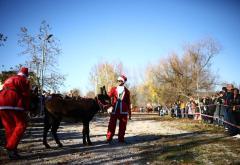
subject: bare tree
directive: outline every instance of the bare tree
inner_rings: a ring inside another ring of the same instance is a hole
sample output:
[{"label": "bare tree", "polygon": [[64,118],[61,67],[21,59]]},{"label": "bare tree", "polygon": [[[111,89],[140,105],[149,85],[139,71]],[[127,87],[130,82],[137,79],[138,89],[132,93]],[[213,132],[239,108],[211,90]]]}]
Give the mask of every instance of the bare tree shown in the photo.
[{"label": "bare tree", "polygon": [[111,64],[107,62],[103,62],[105,63],[99,63],[93,67],[90,73],[90,81],[95,90],[95,95],[98,91],[96,90],[100,88],[99,87],[104,85],[105,86],[107,90],[112,86],[114,86],[116,82],[117,76],[122,73],[123,69],[123,67],[121,63],[117,64]]},{"label": "bare tree", "polygon": [[95,92],[93,91],[88,91],[86,95],[87,98],[94,98],[95,96]]},{"label": "bare tree", "polygon": [[71,97],[77,98],[81,96],[81,91],[79,89],[75,88],[71,90],[70,89],[70,93]]},{"label": "bare tree", "polygon": [[50,34],[51,29],[49,25],[46,21],[42,21],[41,26],[40,24],[39,32],[35,35],[31,35],[26,27],[22,27],[20,30],[19,39],[18,41],[19,45],[23,47],[25,49],[20,53],[24,55],[29,55],[30,59],[26,62],[30,67],[36,74],[37,78],[37,82],[40,87],[41,87],[42,91],[44,87],[50,89],[56,90],[61,84],[62,86],[64,79],[65,81],[65,76],[56,71],[57,58],[60,54],[61,53],[61,49],[59,47],[59,41],[51,32]]},{"label": "bare tree", "polygon": [[2,33],[0,33],[0,46],[4,46],[4,44],[7,40],[7,37]]},{"label": "bare tree", "polygon": [[207,91],[213,89],[216,83],[216,75],[212,72],[211,68],[211,64],[214,57],[219,53],[220,49],[219,44],[215,41],[211,39],[205,39],[194,44],[190,44],[184,47],[185,52],[181,58],[176,54],[172,54],[166,59],[161,60],[156,66],[152,66],[148,73],[152,76],[148,76],[145,84],[149,91],[150,97],[152,97],[152,94],[155,93],[160,101],[165,102],[163,103],[171,102],[181,99],[187,98],[191,96],[198,96],[198,92]]},{"label": "bare tree", "polygon": [[131,104],[134,106],[138,105],[138,101],[137,103],[138,100],[137,99],[138,95],[137,90],[137,86],[133,86],[129,88],[131,94],[130,95]]}]

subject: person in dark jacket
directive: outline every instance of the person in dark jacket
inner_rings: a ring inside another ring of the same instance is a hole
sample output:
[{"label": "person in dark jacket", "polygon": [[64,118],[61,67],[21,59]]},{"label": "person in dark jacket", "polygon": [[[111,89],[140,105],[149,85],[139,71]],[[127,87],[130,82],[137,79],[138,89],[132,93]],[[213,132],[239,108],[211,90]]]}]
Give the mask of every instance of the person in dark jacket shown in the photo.
[{"label": "person in dark jacket", "polygon": [[[235,88],[234,87],[233,94],[233,99],[232,104],[233,108],[231,109],[233,109],[232,114],[233,122],[237,125],[239,125],[240,123],[240,98],[239,89]],[[233,131],[235,131],[235,135],[236,134],[240,133],[240,129],[238,128],[237,128]]]},{"label": "person in dark jacket", "polygon": [[226,132],[230,135],[235,135],[237,131],[237,129],[232,125],[231,124],[237,125],[236,124],[236,122],[234,118],[233,109],[234,105],[233,107],[233,101],[234,97],[233,90],[234,89],[232,84],[227,84],[227,91],[224,98],[224,105],[225,111],[224,115],[225,127]]}]

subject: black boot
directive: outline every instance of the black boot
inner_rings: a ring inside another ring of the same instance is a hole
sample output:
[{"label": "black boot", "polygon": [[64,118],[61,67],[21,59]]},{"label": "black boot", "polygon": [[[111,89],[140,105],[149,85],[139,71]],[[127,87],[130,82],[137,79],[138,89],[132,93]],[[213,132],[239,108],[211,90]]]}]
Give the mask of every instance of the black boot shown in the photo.
[{"label": "black boot", "polygon": [[18,153],[17,150],[8,150],[8,155],[9,159],[14,160],[21,159],[21,157]]}]

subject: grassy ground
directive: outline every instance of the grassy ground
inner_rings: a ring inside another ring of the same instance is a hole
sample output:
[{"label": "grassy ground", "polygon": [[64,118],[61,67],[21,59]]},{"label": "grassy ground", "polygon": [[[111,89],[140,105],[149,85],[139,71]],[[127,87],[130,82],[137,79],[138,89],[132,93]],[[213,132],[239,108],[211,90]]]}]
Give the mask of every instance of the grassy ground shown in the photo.
[{"label": "grassy ground", "polygon": [[197,121],[186,119],[176,119],[169,117],[160,118],[158,117],[152,117],[156,120],[163,122],[167,122],[171,121],[170,125],[174,123],[174,127],[181,130],[189,131],[190,133],[179,135],[172,135],[164,136],[148,149],[146,149],[150,146],[142,146],[141,149],[147,151],[142,155],[149,155],[145,162],[151,162],[151,164],[223,164],[221,165],[230,164],[240,164],[240,139],[226,135],[223,128],[212,124],[207,124],[201,121]]}]

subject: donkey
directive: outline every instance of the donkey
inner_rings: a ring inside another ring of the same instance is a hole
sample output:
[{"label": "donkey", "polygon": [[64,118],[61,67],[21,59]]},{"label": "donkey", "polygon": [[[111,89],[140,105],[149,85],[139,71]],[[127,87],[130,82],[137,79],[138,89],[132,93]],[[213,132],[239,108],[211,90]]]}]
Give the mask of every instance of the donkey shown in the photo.
[{"label": "donkey", "polygon": [[39,103],[40,99],[39,98],[38,87],[33,87],[35,88],[31,89],[30,96],[30,108],[29,115],[30,117],[35,116],[40,113],[39,110]]},{"label": "donkey", "polygon": [[[76,122],[81,121],[83,124],[82,135],[83,133],[83,144],[86,145],[92,145],[92,143],[89,136],[89,123],[97,112],[100,110],[107,108],[108,105],[110,105],[110,99],[106,92],[106,91],[105,87],[101,87],[101,93],[99,94],[94,98],[83,98],[76,100],[77,99],[64,98],[60,95],[55,94],[45,101],[45,112],[44,123],[43,144],[44,144],[46,148],[50,148],[50,146],[47,142],[47,134],[50,128],[56,143],[57,143],[58,147],[62,147],[63,146],[59,139],[57,135],[57,131],[62,120],[63,119],[67,119]],[[86,140],[87,137],[87,142]]]}]

